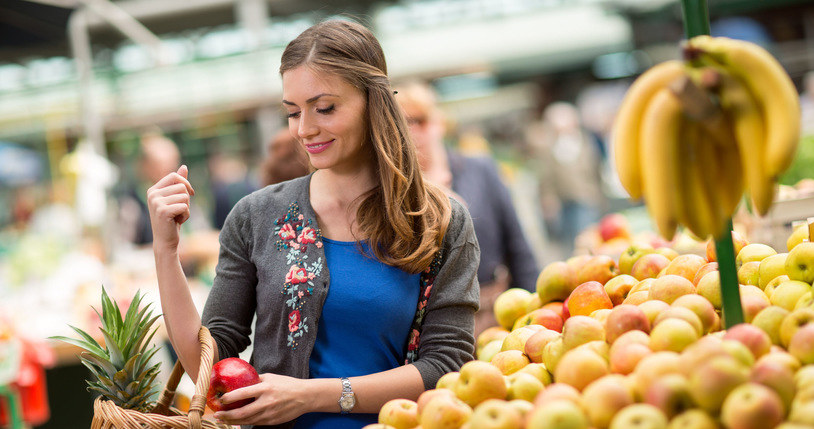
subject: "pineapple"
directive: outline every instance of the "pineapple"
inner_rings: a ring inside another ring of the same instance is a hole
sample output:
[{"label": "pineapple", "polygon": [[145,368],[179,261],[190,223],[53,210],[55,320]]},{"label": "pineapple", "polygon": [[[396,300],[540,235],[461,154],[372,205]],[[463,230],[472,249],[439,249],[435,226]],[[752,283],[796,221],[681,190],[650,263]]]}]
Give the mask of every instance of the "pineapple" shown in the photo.
[{"label": "pineapple", "polygon": [[88,389],[100,393],[103,397],[112,401],[121,408],[138,410],[144,412],[151,408],[153,399],[158,390],[155,380],[159,372],[159,364],[150,365],[150,360],[159,349],[154,346],[147,349],[157,328],[150,329],[160,316],[153,316],[149,304],[139,311],[140,304],[144,296],[137,291],[128,309],[124,319],[117,303],[110,299],[103,287],[102,296],[101,330],[104,340],[104,348],[92,337],[82,330],[73,326],[68,325],[83,338],[77,339],[61,336],[51,338],[77,346],[85,350],[80,356],[82,364],[90,370],[96,380],[88,380]]}]

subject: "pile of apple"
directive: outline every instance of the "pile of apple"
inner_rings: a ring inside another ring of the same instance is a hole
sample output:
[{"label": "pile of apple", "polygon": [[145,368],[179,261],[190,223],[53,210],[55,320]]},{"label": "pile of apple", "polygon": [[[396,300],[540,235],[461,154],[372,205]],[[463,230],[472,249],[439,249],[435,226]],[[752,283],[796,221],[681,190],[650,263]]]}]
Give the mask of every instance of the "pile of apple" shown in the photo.
[{"label": "pile of apple", "polygon": [[386,403],[380,411],[378,428],[546,428],[644,428],[729,429],[814,428],[814,299],[811,285],[814,280],[814,242],[809,242],[804,226],[788,237],[788,253],[779,253],[764,244],[749,242],[733,231],[741,297],[746,322],[722,331],[720,283],[713,242],[706,246],[706,255],[680,254],[671,249],[632,244],[617,260],[605,255],[579,256],[547,265],[538,277],[536,294],[513,288],[500,295],[493,308],[500,326],[487,329],[477,337],[477,360],[465,363],[459,371],[443,375],[435,389],[424,392],[415,402],[400,398]]}]

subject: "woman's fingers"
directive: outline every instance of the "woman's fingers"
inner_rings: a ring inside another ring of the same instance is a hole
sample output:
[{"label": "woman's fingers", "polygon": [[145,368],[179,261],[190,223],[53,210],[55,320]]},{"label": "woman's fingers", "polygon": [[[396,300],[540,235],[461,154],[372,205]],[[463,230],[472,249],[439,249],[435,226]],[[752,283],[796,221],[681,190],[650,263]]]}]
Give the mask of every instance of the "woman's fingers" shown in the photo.
[{"label": "woman's fingers", "polygon": [[189,216],[189,208],[188,204],[182,203],[177,203],[175,204],[163,205],[157,209],[156,213],[160,219],[166,219],[179,221],[181,223],[186,220]]},{"label": "woman's fingers", "polygon": [[178,184],[183,185],[190,194],[190,195],[194,195],[195,193],[194,189],[190,183],[187,178],[177,172],[173,172],[165,176],[149,189],[148,192],[156,191],[165,188]]}]

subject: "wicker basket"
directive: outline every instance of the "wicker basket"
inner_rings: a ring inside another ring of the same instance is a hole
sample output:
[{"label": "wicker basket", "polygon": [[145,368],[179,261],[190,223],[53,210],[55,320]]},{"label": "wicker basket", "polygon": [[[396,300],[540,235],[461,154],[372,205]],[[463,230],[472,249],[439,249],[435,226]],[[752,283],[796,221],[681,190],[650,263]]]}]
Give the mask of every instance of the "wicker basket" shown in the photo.
[{"label": "wicker basket", "polygon": [[207,328],[201,327],[199,338],[202,347],[200,368],[188,414],[184,414],[170,405],[175,395],[175,390],[184,372],[179,360],[175,365],[159,401],[152,410],[148,413],[125,409],[115,405],[112,401],[97,398],[94,403],[94,415],[92,420],[91,429],[194,429],[229,429],[233,427],[202,418],[204,410],[211,369],[213,364],[215,343]]}]

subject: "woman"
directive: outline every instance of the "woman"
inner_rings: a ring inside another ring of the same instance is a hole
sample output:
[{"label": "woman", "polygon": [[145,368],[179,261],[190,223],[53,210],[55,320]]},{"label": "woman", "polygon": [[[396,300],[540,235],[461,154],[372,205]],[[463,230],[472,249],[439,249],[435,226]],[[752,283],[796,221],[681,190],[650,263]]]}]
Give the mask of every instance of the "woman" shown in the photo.
[{"label": "woman", "polygon": [[[288,45],[282,56],[283,103],[289,114],[289,129],[303,145],[316,172],[307,176],[264,188],[242,199],[229,215],[220,236],[221,247],[215,281],[201,318],[217,341],[217,358],[234,357],[248,346],[252,320],[256,316],[252,363],[261,375],[261,384],[231,391],[221,398],[228,403],[253,396],[252,404],[214,415],[227,423],[272,427],[360,427],[375,421],[379,407],[392,398],[416,398],[423,390],[435,387],[436,380],[474,357],[473,319],[478,305],[477,271],[479,250],[468,211],[437,188],[423,182],[406,124],[389,85],[383,51],[374,36],[360,24],[331,20],[309,28]],[[184,166],[161,180],[148,192],[156,240],[154,246],[162,306],[168,333],[182,363],[193,376],[197,373],[200,349],[196,337],[202,322],[191,300],[177,256],[178,226],[189,217],[187,206],[193,191]]]}]

